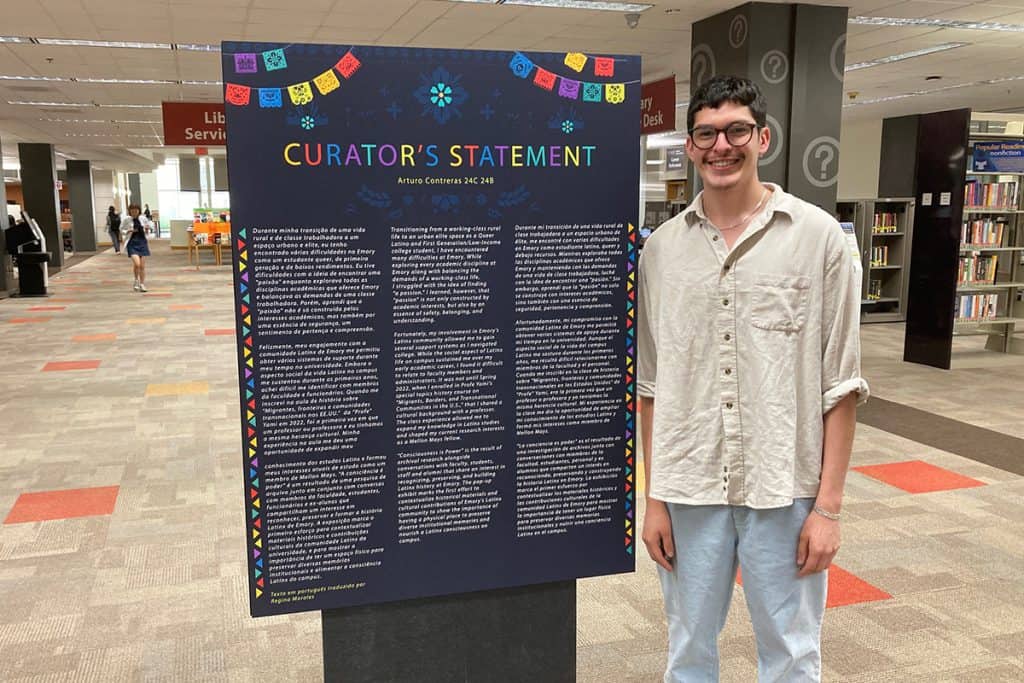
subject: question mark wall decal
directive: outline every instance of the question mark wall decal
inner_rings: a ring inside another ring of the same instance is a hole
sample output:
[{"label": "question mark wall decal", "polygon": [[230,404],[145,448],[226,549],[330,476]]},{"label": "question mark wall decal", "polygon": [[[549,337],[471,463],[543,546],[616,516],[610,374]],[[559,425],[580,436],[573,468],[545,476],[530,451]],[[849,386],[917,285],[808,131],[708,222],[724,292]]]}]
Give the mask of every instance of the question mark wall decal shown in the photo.
[{"label": "question mark wall decal", "polygon": [[746,39],[748,31],[748,23],[747,18],[743,15],[737,15],[731,20],[729,32],[729,40],[731,47],[738,48],[742,46]]},{"label": "question mark wall decal", "polygon": [[695,87],[698,87],[706,81],[716,75],[716,63],[714,55],[709,45],[702,44],[695,47],[692,53],[691,58],[692,80]]},{"label": "question mark wall decal", "polygon": [[820,160],[820,180],[826,180],[828,175],[828,167],[834,159],[835,153],[831,146],[822,145],[815,149],[814,154],[815,159]]},{"label": "question mark wall decal", "polygon": [[805,179],[814,187],[823,188],[828,187],[836,183],[838,178],[838,164],[832,163],[838,160],[839,141],[831,136],[819,136],[811,141],[805,148],[802,167]]},{"label": "question mark wall decal", "polygon": [[782,82],[788,77],[789,71],[789,61],[787,55],[783,52],[779,50],[771,50],[763,55],[760,65],[761,75],[764,80],[771,84],[777,84]]}]

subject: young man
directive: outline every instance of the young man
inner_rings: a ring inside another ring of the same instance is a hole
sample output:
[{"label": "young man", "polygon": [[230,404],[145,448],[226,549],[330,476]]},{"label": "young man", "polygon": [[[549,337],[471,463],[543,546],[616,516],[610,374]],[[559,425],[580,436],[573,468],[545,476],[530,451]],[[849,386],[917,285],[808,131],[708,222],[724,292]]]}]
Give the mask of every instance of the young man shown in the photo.
[{"label": "young man", "polygon": [[739,565],[758,648],[758,679],[763,683],[820,681],[820,630],[826,599],[827,569],[840,544],[839,513],[854,434],[856,403],[867,399],[869,388],[860,374],[858,326],[861,290],[843,232],[831,215],[758,178],[758,159],[770,148],[765,99],[754,82],[722,75],[703,84],[689,103],[687,151],[705,186],[687,210],[654,232],[644,248],[640,267],[639,388],[647,497],[642,537],[651,557],[659,566],[669,628],[669,658],[665,682],[694,683],[718,680],[717,638],[725,621]]}]

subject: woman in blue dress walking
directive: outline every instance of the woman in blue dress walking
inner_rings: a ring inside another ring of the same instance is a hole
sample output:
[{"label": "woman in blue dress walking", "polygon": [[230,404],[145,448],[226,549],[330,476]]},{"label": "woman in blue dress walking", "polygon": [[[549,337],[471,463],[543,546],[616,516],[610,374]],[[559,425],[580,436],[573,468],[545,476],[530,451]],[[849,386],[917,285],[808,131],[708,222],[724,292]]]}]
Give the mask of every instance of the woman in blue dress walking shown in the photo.
[{"label": "woman in blue dress walking", "polygon": [[145,258],[150,255],[147,234],[150,228],[149,221],[141,215],[141,207],[137,204],[132,204],[128,208],[129,217],[126,227],[130,233],[126,244],[126,250],[133,263],[134,281],[133,289],[137,291],[146,292],[145,279]]}]

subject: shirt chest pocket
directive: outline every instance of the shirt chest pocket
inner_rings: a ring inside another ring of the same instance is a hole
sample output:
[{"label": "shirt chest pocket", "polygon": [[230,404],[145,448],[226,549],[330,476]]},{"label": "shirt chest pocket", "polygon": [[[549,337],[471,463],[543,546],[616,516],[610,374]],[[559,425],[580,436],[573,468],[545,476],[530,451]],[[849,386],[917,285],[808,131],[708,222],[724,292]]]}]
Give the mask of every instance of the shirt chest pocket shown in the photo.
[{"label": "shirt chest pocket", "polygon": [[811,282],[809,277],[771,274],[757,274],[752,285],[750,304],[750,316],[751,324],[759,329],[787,332],[797,332],[803,329],[806,321],[810,286]]}]

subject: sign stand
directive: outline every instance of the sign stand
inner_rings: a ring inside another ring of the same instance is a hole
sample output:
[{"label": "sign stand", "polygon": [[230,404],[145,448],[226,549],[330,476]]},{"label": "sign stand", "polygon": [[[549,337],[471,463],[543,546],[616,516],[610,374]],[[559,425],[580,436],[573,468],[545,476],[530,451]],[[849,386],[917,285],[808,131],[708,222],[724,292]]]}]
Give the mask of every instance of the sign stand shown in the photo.
[{"label": "sign stand", "polygon": [[570,581],[322,611],[324,674],[325,682],[378,683],[382,681],[428,683],[522,681],[573,681],[576,674],[576,581]]}]

